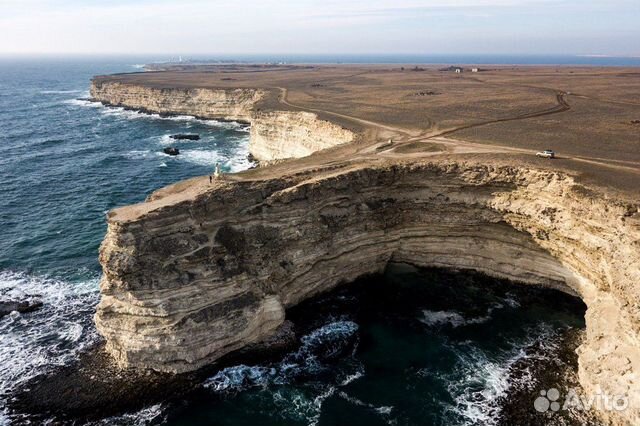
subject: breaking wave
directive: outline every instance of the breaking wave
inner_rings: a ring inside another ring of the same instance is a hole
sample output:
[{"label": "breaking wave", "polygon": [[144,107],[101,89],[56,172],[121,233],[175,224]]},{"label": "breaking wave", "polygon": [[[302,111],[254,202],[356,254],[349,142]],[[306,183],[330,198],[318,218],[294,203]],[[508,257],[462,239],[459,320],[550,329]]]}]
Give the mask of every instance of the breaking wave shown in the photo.
[{"label": "breaking wave", "polygon": [[103,106],[100,102],[94,101],[88,99],[74,98],[75,99],[70,99],[63,101],[63,103],[75,106],[83,107],[87,107],[98,108]]},{"label": "breaking wave", "polygon": [[[336,321],[323,326],[302,337],[300,349],[288,354],[279,363],[263,366],[255,366],[239,365],[223,369],[204,383],[205,387],[222,394],[232,394],[255,387],[266,388],[271,385],[277,386],[269,395],[278,417],[303,421],[307,424],[314,425],[318,423],[324,401],[336,393],[338,389],[364,376],[364,365],[353,357],[358,341],[358,325],[350,321]],[[302,387],[282,386],[295,383],[299,379],[307,379],[308,384]],[[322,376],[325,380],[327,375],[333,377],[327,382],[319,382],[311,379]]]},{"label": "breaking wave", "polygon": [[[101,115],[113,117],[128,120],[160,120],[173,121],[185,123],[195,123],[223,130],[233,130],[241,132],[250,132],[250,127],[248,124],[235,121],[227,121],[211,119],[203,119],[188,115],[171,115],[167,116],[154,113],[150,113],[119,107],[104,105],[100,102],[89,99],[90,95],[88,92],[84,92],[84,96],[80,98],[67,99],[62,103],[82,107],[101,107]],[[82,91],[75,91],[73,93],[83,92]]]},{"label": "breaking wave", "polygon": [[[447,377],[446,387],[454,402],[450,410],[454,416],[464,425],[494,425],[499,423],[501,410],[500,399],[506,396],[509,390],[514,384],[513,379],[509,373],[511,368],[516,362],[530,357],[525,350],[535,344],[539,344],[545,351],[555,349],[558,334],[550,327],[543,324],[529,331],[529,338],[523,342],[513,342],[510,349],[500,351],[496,356],[490,356],[476,346],[474,342],[467,341],[454,345],[453,349],[456,356],[456,377]],[[532,380],[532,372],[526,369],[518,380],[524,382]]]},{"label": "breaking wave", "polygon": [[460,313],[456,311],[442,311],[422,310],[422,316],[419,321],[429,326],[443,326],[447,325],[455,328],[475,324],[482,324],[491,320],[494,311],[507,307],[512,308],[516,308],[520,306],[519,302],[511,295],[509,295],[500,302],[493,303],[488,309],[485,315],[471,318],[466,318]]},{"label": "breaking wave", "polygon": [[153,424],[160,424],[164,423],[165,416],[164,412],[164,408],[162,404],[158,404],[151,406],[134,413],[129,413],[104,419],[100,421],[87,424],[91,426],[145,426]]},{"label": "breaking wave", "polygon": [[6,395],[12,389],[54,366],[66,365],[76,359],[77,355],[98,341],[98,335],[93,325],[92,318],[98,299],[98,278],[74,283],[51,278],[4,270],[0,274],[0,300],[40,300],[44,305],[35,312],[21,314],[14,312],[0,319],[0,395]]},{"label": "breaking wave", "polygon": [[[290,383],[295,379],[316,375],[329,370],[331,361],[335,361],[344,355],[352,354],[357,344],[357,337],[358,325],[350,321],[336,321],[323,326],[302,337],[300,348],[284,357],[282,361],[274,365],[262,366],[253,366],[241,365],[225,368],[212,377],[205,381],[204,386],[218,392],[236,392],[253,387],[274,384],[280,385]],[[337,383],[348,383],[363,374],[362,365],[358,363],[353,370],[337,375]]]},{"label": "breaking wave", "polygon": [[80,93],[85,92],[82,90],[43,90],[39,93],[44,94],[67,94]]}]

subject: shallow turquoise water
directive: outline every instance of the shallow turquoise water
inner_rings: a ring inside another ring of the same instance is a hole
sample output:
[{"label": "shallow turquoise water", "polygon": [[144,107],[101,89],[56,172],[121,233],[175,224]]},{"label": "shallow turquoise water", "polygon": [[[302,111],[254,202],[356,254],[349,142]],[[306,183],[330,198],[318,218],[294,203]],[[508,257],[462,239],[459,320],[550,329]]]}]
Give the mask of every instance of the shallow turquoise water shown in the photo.
[{"label": "shallow turquoise water", "polygon": [[[56,365],[68,364],[81,351],[99,340],[92,323],[100,271],[96,253],[105,231],[105,213],[113,207],[142,201],[151,191],[179,180],[210,173],[217,161],[229,172],[247,168],[248,130],[239,124],[196,120],[189,117],[162,118],[101,106],[84,100],[92,75],[135,70],[134,64],[144,60],[98,60],[50,61],[0,59],[0,181],[3,185],[0,200],[0,298],[42,299],[45,308],[32,314],[12,315],[0,319],[0,424],[9,422],[3,402],[15,385]],[[291,312],[305,327],[299,347],[276,363],[231,367],[206,380],[201,390],[185,400],[154,406],[130,415],[106,420],[108,424],[242,425],[429,424],[488,424],[499,421],[498,397],[509,390],[509,366],[524,355],[523,349],[535,341],[550,341],[568,326],[582,327],[579,309],[549,304],[543,299],[502,291],[486,292],[480,283],[470,278],[467,286],[447,288],[447,277],[413,272],[399,272],[362,281],[371,291],[350,290],[306,305],[307,313]],[[168,134],[193,131],[203,136],[201,141],[169,141]],[[170,158],[161,152],[169,143],[180,148],[182,155]]]}]

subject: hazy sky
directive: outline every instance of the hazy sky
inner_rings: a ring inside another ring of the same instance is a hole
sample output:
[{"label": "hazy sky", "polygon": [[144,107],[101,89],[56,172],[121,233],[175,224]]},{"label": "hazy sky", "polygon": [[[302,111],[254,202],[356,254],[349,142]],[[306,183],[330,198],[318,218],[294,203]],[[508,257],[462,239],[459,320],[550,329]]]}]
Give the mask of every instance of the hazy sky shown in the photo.
[{"label": "hazy sky", "polygon": [[311,54],[334,53],[412,53],[416,54],[483,53],[566,54],[640,56],[640,0],[462,0],[456,1],[434,0],[212,0],[112,0],[0,0],[0,53],[130,53],[173,54],[306,53]]}]

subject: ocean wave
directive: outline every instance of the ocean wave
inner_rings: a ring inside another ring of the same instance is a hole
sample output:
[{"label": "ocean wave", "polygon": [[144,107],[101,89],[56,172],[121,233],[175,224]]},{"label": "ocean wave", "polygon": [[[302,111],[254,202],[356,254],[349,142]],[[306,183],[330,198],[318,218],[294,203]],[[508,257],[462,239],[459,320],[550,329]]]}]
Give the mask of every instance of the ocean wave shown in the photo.
[{"label": "ocean wave", "polygon": [[447,325],[456,328],[469,325],[486,323],[491,320],[494,311],[507,307],[512,308],[516,308],[520,306],[520,304],[512,294],[507,294],[505,298],[498,302],[491,304],[485,315],[471,318],[466,318],[460,313],[456,311],[442,311],[422,310],[422,316],[419,321],[429,326],[442,326]]},{"label": "ocean wave", "polygon": [[[349,321],[335,321],[316,329],[301,338],[301,345],[299,349],[286,355],[279,363],[255,366],[239,365],[223,369],[204,382],[203,386],[217,393],[231,394],[258,387],[266,390],[271,385],[275,385],[271,390],[260,394],[261,398],[270,396],[274,416],[305,423],[309,425],[316,425],[319,421],[323,403],[326,399],[335,394],[336,390],[364,376],[364,365],[353,357],[357,343],[358,324]],[[328,384],[315,380],[304,380],[322,375],[323,381],[328,379],[327,374],[333,374],[333,378]],[[304,386],[281,386],[296,383],[303,379]]]},{"label": "ocean wave", "polygon": [[25,314],[13,313],[0,319],[0,394],[6,395],[11,389],[54,366],[67,365],[76,358],[78,354],[99,340],[92,321],[92,317],[99,298],[98,287],[98,278],[76,283],[18,272],[2,271],[0,275],[0,295],[5,300],[40,300],[43,304],[42,308],[34,312]]},{"label": "ocean wave", "polygon": [[92,101],[88,99],[79,98],[75,98],[73,99],[69,99],[62,102],[69,105],[70,105],[82,107],[89,107],[96,108],[104,106],[99,102],[93,101]]},{"label": "ocean wave", "polygon": [[336,386],[323,386],[311,391],[307,390],[286,388],[275,391],[272,396],[273,402],[277,409],[277,415],[282,418],[302,422],[310,426],[316,426],[319,422],[323,404],[327,399],[335,394],[336,390]]},{"label": "ocean wave", "polygon": [[189,162],[193,164],[204,166],[214,166],[218,163],[225,163],[225,159],[221,156],[219,152],[210,150],[181,150],[179,156],[173,156],[179,161],[185,161]]},{"label": "ocean wave", "polygon": [[[347,353],[352,346],[359,326],[351,321],[339,321],[330,323],[315,330],[301,338],[301,345],[299,349],[285,356],[282,361],[276,364],[264,366],[253,366],[241,365],[225,368],[212,377],[205,381],[204,386],[217,392],[236,392],[253,387],[264,387],[270,384],[286,384],[297,378],[318,374],[327,370],[327,362],[333,361]],[[347,384],[364,374],[361,364],[357,363],[355,371],[349,371],[337,377],[337,382]]]},{"label": "ocean wave", "polygon": [[191,123],[196,123],[222,130],[233,130],[248,133],[251,127],[248,124],[235,121],[226,121],[211,119],[203,119],[188,115],[175,115],[167,116],[154,113],[149,113],[122,107],[109,106],[89,99],[90,95],[88,91],[84,91],[82,97],[78,98],[68,99],[62,102],[71,105],[85,107],[102,107],[100,112],[106,116],[127,120],[157,120],[174,121],[188,124]]},{"label": "ocean wave", "polygon": [[[502,351],[496,355],[489,355],[472,342],[461,342],[453,350],[457,357],[456,377],[446,377],[447,389],[455,404],[449,408],[463,424],[472,425],[494,425],[499,423],[501,408],[498,401],[507,395],[510,388],[514,384],[509,374],[510,369],[516,362],[529,357],[525,349],[535,344],[540,344],[550,350],[557,334],[549,325],[540,325],[527,333],[531,337],[519,342],[512,342],[512,349]],[[524,371],[518,380],[525,382],[532,381],[532,372]]]},{"label": "ocean wave", "polygon": [[129,413],[100,420],[99,422],[88,423],[88,425],[95,426],[145,426],[153,424],[162,424],[164,420],[164,408],[162,404],[157,404],[146,408],[134,413]]},{"label": "ocean wave", "polygon": [[486,315],[470,318],[463,317],[460,313],[453,311],[436,311],[424,310],[422,311],[423,317],[418,320],[429,326],[438,326],[449,325],[454,328],[475,324],[480,324],[488,322],[492,317],[493,310],[504,307],[500,303],[490,308]]},{"label": "ocean wave", "polygon": [[394,407],[390,406],[376,406],[349,395],[345,391],[341,391],[337,393],[340,397],[354,405],[370,409],[376,413],[383,416],[389,416],[392,412]]},{"label": "ocean wave", "polygon": [[43,90],[39,92],[42,94],[64,94],[81,93],[84,91],[82,90]]},{"label": "ocean wave", "polygon": [[[132,150],[122,154],[125,158],[133,160],[136,160],[150,158],[154,156],[150,150]],[[157,151],[156,155],[163,155],[169,156],[165,154]]]},{"label": "ocean wave", "polygon": [[226,129],[242,131],[247,131],[248,125],[234,121],[222,121],[211,119],[202,119],[189,115],[173,115],[167,116],[154,113],[150,113],[129,109],[122,107],[105,106],[101,111],[102,114],[123,119],[132,120],[146,119],[157,120],[173,121],[185,123],[196,123],[220,129]]}]

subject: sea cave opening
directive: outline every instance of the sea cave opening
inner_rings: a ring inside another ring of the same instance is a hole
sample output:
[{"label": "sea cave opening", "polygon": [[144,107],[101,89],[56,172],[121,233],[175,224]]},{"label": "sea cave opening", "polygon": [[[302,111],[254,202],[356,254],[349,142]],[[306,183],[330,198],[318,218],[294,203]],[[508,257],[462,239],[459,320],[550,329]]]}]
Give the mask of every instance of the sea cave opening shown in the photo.
[{"label": "sea cave opening", "polygon": [[[536,395],[541,389],[578,387],[576,349],[583,338],[585,305],[580,299],[557,290],[495,278],[474,271],[439,268],[419,268],[400,263],[389,263],[383,273],[368,275],[303,302],[287,311],[287,320],[295,331],[296,343],[285,353],[267,361],[255,359],[229,363],[206,379],[204,391],[191,398],[187,404],[167,413],[182,425],[212,420],[217,424],[338,425],[346,417],[353,425],[404,424],[542,424],[549,419],[533,407]],[[560,413],[570,421],[576,421],[576,413]]]}]

